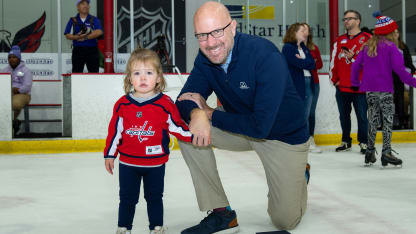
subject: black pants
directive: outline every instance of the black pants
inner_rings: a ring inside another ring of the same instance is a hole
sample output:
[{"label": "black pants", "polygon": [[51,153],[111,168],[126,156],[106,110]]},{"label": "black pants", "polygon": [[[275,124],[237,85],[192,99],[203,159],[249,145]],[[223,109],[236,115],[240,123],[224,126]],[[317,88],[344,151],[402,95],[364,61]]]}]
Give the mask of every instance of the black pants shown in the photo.
[{"label": "black pants", "polygon": [[78,46],[73,48],[72,57],[72,73],[82,73],[84,69],[85,63],[87,66],[88,72],[91,73],[98,73],[99,71],[99,60],[98,47],[80,47]]},{"label": "black pants", "polygon": [[395,113],[395,117],[396,117],[393,122],[393,127],[401,129],[399,128],[405,127],[405,121],[406,115],[404,105],[404,85],[403,83],[397,75],[393,75],[394,87],[394,95]]},{"label": "black pants", "polygon": [[146,201],[149,224],[149,229],[152,230],[157,226],[163,226],[163,194],[164,188],[165,164],[158,167],[137,167],[125,165],[121,163],[119,165],[119,177],[120,193],[119,191],[120,199],[119,207],[118,226],[121,227],[125,227],[131,231],[136,207],[137,202],[138,204],[141,183],[142,179],[143,181],[144,197]]}]

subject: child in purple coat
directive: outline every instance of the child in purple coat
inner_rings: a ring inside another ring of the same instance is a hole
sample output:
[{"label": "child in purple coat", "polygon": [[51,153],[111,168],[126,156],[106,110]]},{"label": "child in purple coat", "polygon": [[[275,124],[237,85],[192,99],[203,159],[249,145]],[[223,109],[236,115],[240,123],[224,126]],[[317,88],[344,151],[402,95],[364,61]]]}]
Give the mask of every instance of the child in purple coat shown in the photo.
[{"label": "child in purple coat", "polygon": [[[404,65],[404,59],[402,54],[397,47],[398,42],[395,36],[398,27],[395,21],[389,17],[377,15],[377,22],[375,26],[374,36],[369,40],[352,65],[351,79],[351,83],[354,89],[366,92],[366,97],[368,105],[368,119],[369,123],[368,138],[368,147],[365,156],[365,163],[367,164],[376,162],[375,151],[375,141],[378,123],[381,121],[380,110],[382,114],[383,126],[383,144],[381,160],[382,165],[385,166],[388,164],[397,165],[402,165],[402,160],[393,155],[391,147],[391,141],[394,112],[393,89],[393,83],[392,70],[400,77],[401,81],[411,86],[416,87],[416,80],[409,71],[407,71]],[[362,81],[360,82],[359,77],[361,71],[362,73]]]}]

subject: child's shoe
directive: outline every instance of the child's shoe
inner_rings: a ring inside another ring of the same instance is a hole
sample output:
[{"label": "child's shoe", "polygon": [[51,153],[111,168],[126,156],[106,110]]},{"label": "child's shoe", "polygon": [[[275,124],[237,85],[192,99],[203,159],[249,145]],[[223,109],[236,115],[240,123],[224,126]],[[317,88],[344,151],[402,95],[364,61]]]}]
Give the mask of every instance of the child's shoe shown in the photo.
[{"label": "child's shoe", "polygon": [[157,226],[152,230],[151,229],[150,234],[165,234],[167,230],[167,228],[162,226]]},{"label": "child's shoe", "polygon": [[127,230],[127,228],[123,227],[118,227],[116,234],[131,234],[131,230]]}]

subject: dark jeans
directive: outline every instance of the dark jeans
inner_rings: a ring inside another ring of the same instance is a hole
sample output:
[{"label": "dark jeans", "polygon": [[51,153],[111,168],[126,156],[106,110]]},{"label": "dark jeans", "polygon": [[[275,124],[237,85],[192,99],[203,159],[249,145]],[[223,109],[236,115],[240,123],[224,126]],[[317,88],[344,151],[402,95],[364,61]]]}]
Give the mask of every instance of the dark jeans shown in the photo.
[{"label": "dark jeans", "polygon": [[74,47],[72,53],[72,73],[83,73],[84,67],[86,64],[89,73],[98,73],[99,71],[99,58],[98,47]]},{"label": "dark jeans", "polygon": [[358,132],[357,137],[359,142],[367,144],[368,138],[368,127],[367,110],[367,106],[366,95],[363,93],[355,93],[341,92],[337,86],[336,91],[336,99],[339,112],[340,116],[340,120],[342,131],[342,141],[344,142],[351,143],[352,139],[350,136],[351,130],[351,114],[352,108],[351,104],[353,104],[356,115],[358,123]]},{"label": "dark jeans", "polygon": [[314,87],[313,91],[312,102],[309,115],[309,128],[310,136],[314,136],[315,124],[315,113],[319,95],[320,90],[320,86],[319,83],[313,83]]},{"label": "dark jeans", "polygon": [[148,168],[144,167],[135,167],[126,165],[119,163],[119,169],[120,199],[119,209],[118,226],[121,227],[125,227],[129,230],[131,230],[135,211],[136,204],[138,203],[141,181],[143,178],[144,197],[147,203],[147,210],[149,222],[149,229],[153,230],[155,226],[163,226],[163,201],[162,201],[164,186],[165,164],[159,167],[152,167]]}]

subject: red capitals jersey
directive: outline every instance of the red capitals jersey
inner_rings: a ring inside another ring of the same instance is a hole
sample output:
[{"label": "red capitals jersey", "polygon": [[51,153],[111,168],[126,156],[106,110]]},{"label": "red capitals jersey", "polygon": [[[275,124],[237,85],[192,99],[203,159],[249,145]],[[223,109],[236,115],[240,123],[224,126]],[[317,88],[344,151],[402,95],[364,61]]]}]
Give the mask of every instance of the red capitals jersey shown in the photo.
[{"label": "red capitals jersey", "polygon": [[[351,66],[358,54],[361,50],[364,44],[368,41],[371,36],[369,33],[361,32],[351,38],[346,34],[339,36],[334,44],[333,49],[331,56],[330,69],[330,73],[329,71],[331,81],[335,84],[339,81],[339,87],[341,91],[346,92],[356,92],[351,89]],[[343,47],[347,48],[355,54],[351,60],[346,57],[343,51]]]},{"label": "red capitals jersey", "polygon": [[136,101],[128,95],[121,97],[115,104],[112,117],[109,125],[108,134],[104,151],[104,158],[116,158],[120,153],[120,162],[130,165],[147,166],[160,165],[168,161],[170,140],[169,133],[173,135],[182,141],[191,142],[192,135],[187,126],[181,118],[176,106],[169,97],[161,93],[153,99],[140,103]]}]

